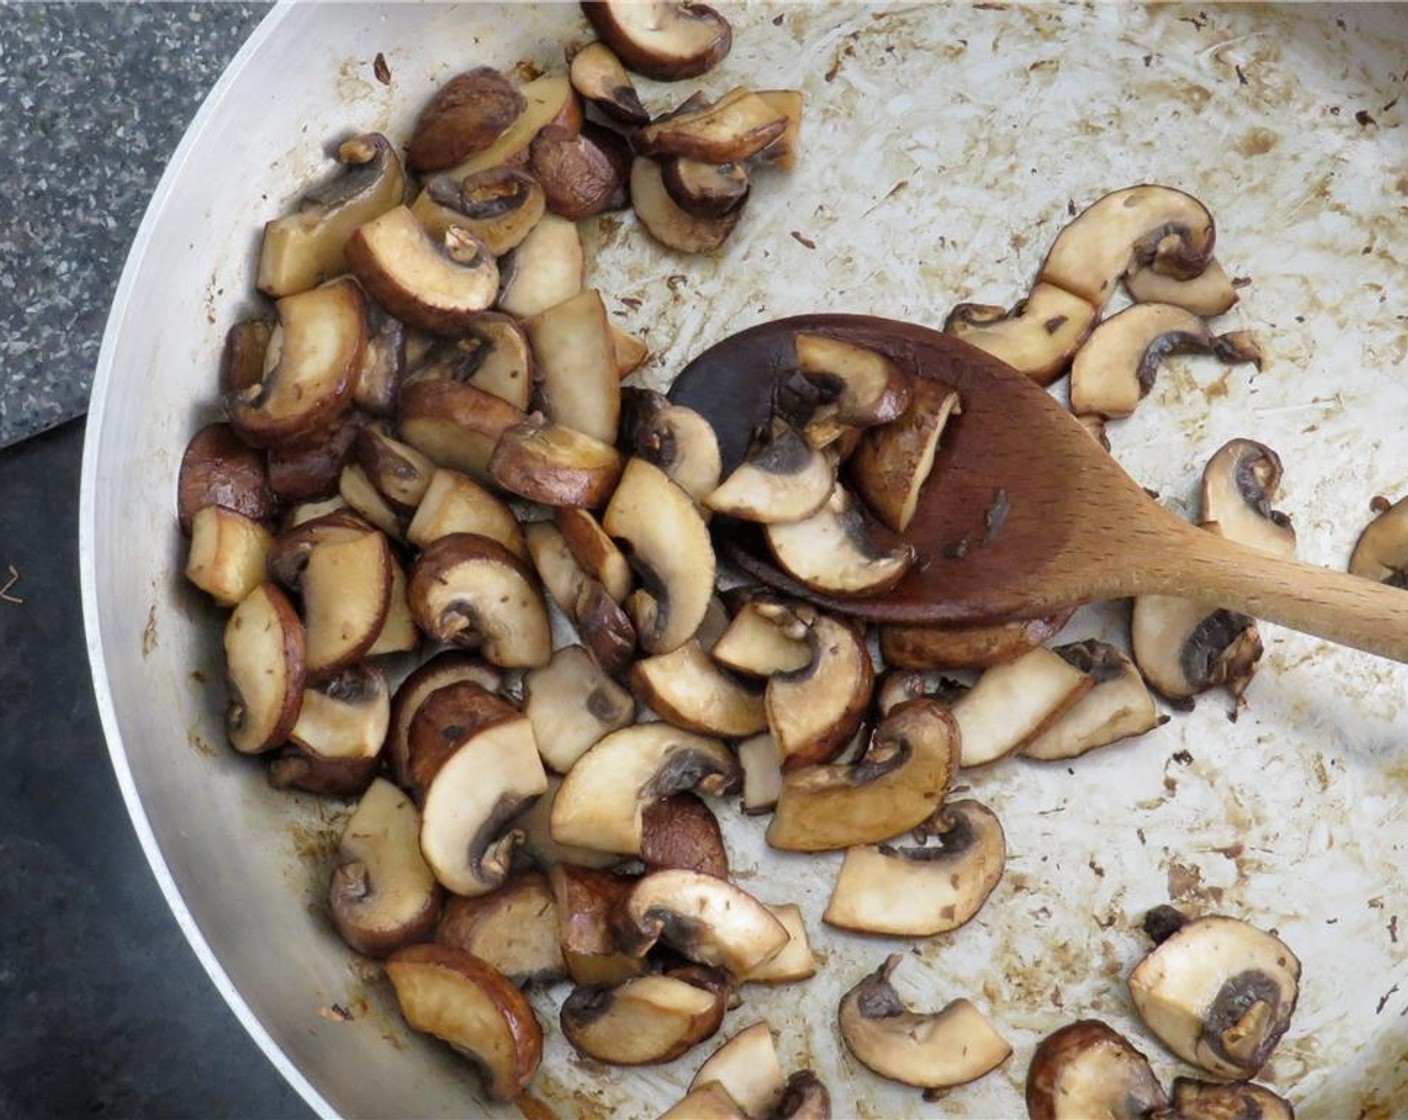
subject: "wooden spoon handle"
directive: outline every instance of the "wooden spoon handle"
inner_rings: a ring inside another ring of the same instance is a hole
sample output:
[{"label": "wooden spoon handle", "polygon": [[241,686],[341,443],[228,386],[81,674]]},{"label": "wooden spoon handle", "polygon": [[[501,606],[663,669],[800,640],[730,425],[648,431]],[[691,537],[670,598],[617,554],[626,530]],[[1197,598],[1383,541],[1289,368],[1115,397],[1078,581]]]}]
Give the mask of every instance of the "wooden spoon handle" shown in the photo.
[{"label": "wooden spoon handle", "polygon": [[1276,558],[1181,523],[1179,533],[1166,533],[1159,548],[1141,549],[1137,558],[1131,556],[1140,593],[1152,592],[1205,601],[1335,642],[1403,662],[1408,662],[1408,592],[1364,578],[1299,562]]}]

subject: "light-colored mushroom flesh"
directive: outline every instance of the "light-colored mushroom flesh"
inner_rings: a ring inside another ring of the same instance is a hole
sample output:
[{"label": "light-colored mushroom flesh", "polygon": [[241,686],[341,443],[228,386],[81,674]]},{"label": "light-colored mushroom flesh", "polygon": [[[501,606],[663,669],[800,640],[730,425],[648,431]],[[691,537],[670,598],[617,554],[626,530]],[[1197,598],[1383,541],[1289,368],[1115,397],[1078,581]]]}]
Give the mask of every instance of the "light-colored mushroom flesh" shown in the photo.
[{"label": "light-colored mushroom flesh", "polygon": [[1204,318],[1211,318],[1229,311],[1238,301],[1237,283],[1228,276],[1220,261],[1213,257],[1199,275],[1188,279],[1181,279],[1160,273],[1147,266],[1135,266],[1125,272],[1124,285],[1135,303],[1163,303],[1178,306]]},{"label": "light-colored mushroom flesh", "polygon": [[835,482],[835,466],[829,455],[812,447],[793,426],[779,419],[774,419],[769,429],[744,460],[703,502],[712,511],[744,520],[765,523],[800,521],[818,511],[831,495]]},{"label": "light-colored mushroom flesh", "polygon": [[539,751],[547,765],[559,773],[567,773],[581,756],[607,734],[630,725],[635,718],[636,706],[631,694],[608,676],[582,646],[575,645],[558,649],[547,666],[532,670],[525,675],[523,710],[532,723]]},{"label": "light-colored mushroom flesh", "polygon": [[794,523],[764,525],[764,536],[770,552],[782,570],[814,590],[839,597],[865,597],[883,594],[900,581],[917,558],[913,547],[899,542],[889,551],[876,544],[861,512],[845,487],[838,482],[824,505],[815,514]]},{"label": "light-colored mushroom flesh", "polygon": [[1349,561],[1348,570],[1353,574],[1380,581],[1399,587],[1408,587],[1408,497],[1394,503],[1384,510],[1361,532]]},{"label": "light-colored mushroom flesh", "polygon": [[1049,649],[1038,647],[1013,660],[986,669],[976,684],[952,703],[952,714],[960,730],[963,767],[984,765],[1017,750],[1042,733],[1095,685],[1092,678]]},{"label": "light-colored mushroom flesh", "polygon": [[629,670],[627,675],[632,688],[646,705],[666,720],[678,726],[704,734],[728,738],[741,738],[766,730],[768,722],[763,693],[745,687],[719,668],[696,640],[692,639],[669,653],[640,659]]},{"label": "light-colored mushroom flesh", "polygon": [[769,1025],[766,1021],[758,1021],[737,1031],[702,1063],[690,1084],[691,1091],[713,1083],[722,1085],[744,1115],[753,1120],[768,1120],[781,1100],[786,1084],[786,1076],[782,1069]]},{"label": "light-colored mushroom flesh", "polygon": [[1053,284],[1037,282],[1028,295],[1009,310],[992,305],[960,304],[953,309],[945,321],[944,330],[1000,360],[1042,385],[1050,384],[1065,372],[1073,356],[1089,336],[1098,318],[1098,310],[1085,299]]},{"label": "light-colored mushroom flesh", "polygon": [[1147,1059],[1121,1035],[1100,1020],[1077,1020],[1049,1035],[1038,1044],[1029,1066],[1024,1094],[1030,1120],[1144,1120],[1168,1102],[1165,1093]]},{"label": "light-colored mushroom flesh", "polygon": [[568,976],[558,936],[558,920],[553,896],[543,873],[526,873],[509,879],[497,889],[475,898],[452,897],[446,904],[436,927],[435,941],[462,949],[491,965],[521,987],[552,983]]},{"label": "light-colored mushroom flesh", "polygon": [[1161,720],[1144,680],[1131,660],[1121,651],[1107,643],[1092,639],[1056,648],[1055,652],[1093,679],[1094,686],[1035,738],[1025,744],[1019,752],[1025,757],[1042,760],[1058,760],[1076,757],[1090,750],[1142,734],[1158,726]]},{"label": "light-colored mushroom flesh", "polygon": [[951,416],[961,411],[959,395],[932,381],[920,379],[914,385],[910,403],[904,414],[892,422],[871,428],[864,433],[850,461],[850,471],[859,495],[879,520],[895,532],[902,533],[912,521],[920,497],[929,478],[943,432]]},{"label": "light-colored mushroom flesh", "polygon": [[824,762],[834,758],[860,725],[873,689],[873,667],[861,633],[852,623],[802,606],[789,611],[790,619],[782,615],[779,611],[779,622],[795,634],[794,623],[800,623],[808,651],[808,663],[796,670],[774,673],[768,680],[765,701],[769,730],[777,745],[784,770]]},{"label": "light-colored mushroom flesh", "polygon": [[577,987],[563,1004],[560,1017],[563,1034],[578,1051],[597,1060],[624,1066],[655,1064],[671,1060],[718,1031],[723,1015],[727,995],[720,990],[703,987],[671,975],[651,975],[628,980],[613,988]]},{"label": "light-colored mushroom flesh", "polygon": [[661,939],[685,957],[702,964],[723,968],[736,976],[745,975],[780,952],[789,940],[788,932],[763,904],[742,889],[716,876],[683,869],[667,869],[648,874],[636,883],[625,901],[620,928],[623,949],[642,957]]}]

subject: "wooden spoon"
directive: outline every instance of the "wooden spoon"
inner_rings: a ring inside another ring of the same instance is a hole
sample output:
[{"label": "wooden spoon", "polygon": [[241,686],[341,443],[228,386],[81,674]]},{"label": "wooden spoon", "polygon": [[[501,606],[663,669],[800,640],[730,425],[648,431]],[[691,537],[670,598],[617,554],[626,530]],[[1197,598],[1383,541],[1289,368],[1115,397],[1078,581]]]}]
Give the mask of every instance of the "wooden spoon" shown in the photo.
[{"label": "wooden spoon", "polygon": [[[721,553],[748,573],[777,589],[856,618],[915,625],[966,625],[1048,615],[1077,603],[1160,593],[1199,600],[1401,661],[1408,661],[1408,593],[1363,578],[1261,554],[1185,523],[1153,501],[1051,396],[1005,364],[950,336],[911,324],[865,316],[815,314],[766,323],[727,338],[697,358],[678,376],[670,396],[709,418],[717,431],[726,474],[742,459],[754,430],[769,419],[774,383],[797,367],[793,338],[799,330],[827,334],[886,353],[915,375],[936,380],[959,392],[963,413],[951,419],[906,538],[919,552],[919,562],[893,590],[875,599],[838,599],[812,592],[775,567],[757,527],[717,516],[712,524]],[[889,546],[896,538],[876,524],[876,540]]]}]

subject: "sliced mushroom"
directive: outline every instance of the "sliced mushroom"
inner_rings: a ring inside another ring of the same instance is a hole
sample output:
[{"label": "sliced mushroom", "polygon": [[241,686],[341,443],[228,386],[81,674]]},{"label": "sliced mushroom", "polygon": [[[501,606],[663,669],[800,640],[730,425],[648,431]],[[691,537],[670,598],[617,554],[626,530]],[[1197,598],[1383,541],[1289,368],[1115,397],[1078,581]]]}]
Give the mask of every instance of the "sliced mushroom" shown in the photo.
[{"label": "sliced mushroom", "polygon": [[584,509],[563,507],[554,510],[554,521],[568,550],[586,575],[598,581],[613,600],[623,602],[633,587],[634,580],[629,563],[593,515]]},{"label": "sliced mushroom", "polygon": [[407,368],[406,355],[406,327],[398,320],[388,315],[372,303],[367,306],[368,335],[353,397],[356,406],[374,415],[386,417],[394,414],[396,399]]},{"label": "sliced mushroom", "polygon": [[1123,652],[1106,643],[1092,639],[1055,648],[1055,652],[1094,681],[1093,687],[1035,738],[1024,744],[1020,753],[1025,757],[1043,760],[1057,760],[1074,758],[1090,750],[1147,732],[1160,723],[1160,717],[1139,671]]},{"label": "sliced mushroom", "polygon": [[499,309],[521,319],[536,315],[574,296],[582,290],[585,264],[582,242],[576,223],[546,213],[506,259],[503,266],[502,284],[497,303]]},{"label": "sliced mushroom", "polygon": [[817,962],[810,946],[800,907],[790,903],[781,905],[764,905],[789,933],[789,942],[775,955],[736,978],[742,983],[784,984],[807,980],[816,974]]},{"label": "sliced mushroom", "polygon": [[234,749],[247,754],[262,752],[284,741],[297,720],[305,681],[305,632],[291,603],[273,583],[264,583],[251,592],[236,608],[226,624],[223,641],[230,698],[225,717],[227,733]]},{"label": "sliced mushroom", "polygon": [[315,544],[308,553],[302,581],[308,672],[315,674],[331,673],[364,657],[380,635],[390,608],[394,580],[393,559],[386,537],[374,530],[346,540],[328,540]]},{"label": "sliced mushroom", "polygon": [[623,905],[633,881],[601,870],[560,862],[549,868],[548,879],[557,912],[559,942],[569,974],[575,983],[583,985],[614,985],[645,972],[645,962],[623,952],[616,942],[612,919]]},{"label": "sliced mushroom", "polygon": [[[523,831],[522,851],[539,865],[550,870],[560,864],[596,869],[615,867],[622,861],[619,856],[590,849],[558,844],[551,839],[550,828],[551,811],[562,782],[560,775],[548,773],[548,790],[514,819],[512,826]],[[581,982],[597,982],[594,978],[584,980],[574,973],[574,978]],[[624,958],[639,966],[633,958]]]},{"label": "sliced mushroom", "polygon": [[583,10],[596,33],[630,70],[659,81],[674,81],[701,75],[723,60],[731,48],[731,29],[728,21],[715,10],[702,4],[665,2],[636,3],[629,0],[591,0],[583,5]]},{"label": "sliced mushroom", "polygon": [[766,1021],[758,1021],[736,1032],[701,1064],[690,1085],[691,1091],[712,1084],[721,1085],[745,1116],[753,1120],[768,1120],[780,1103],[786,1087],[786,1078],[779,1061],[771,1030]]},{"label": "sliced mushroom", "polygon": [[605,531],[619,543],[643,585],[630,598],[627,606],[643,649],[654,654],[671,652],[694,636],[707,613],[714,586],[715,558],[708,530],[691,497],[658,468],[640,458],[630,458],[601,521]]},{"label": "sliced mushroom", "polygon": [[845,487],[838,482],[820,511],[798,522],[765,525],[765,540],[776,562],[789,574],[812,589],[838,597],[865,597],[879,595],[891,589],[903,578],[917,557],[910,545],[899,542],[887,552],[876,543],[862,513]]},{"label": "sliced mushroom", "polygon": [[331,425],[349,405],[366,341],[366,319],[361,291],[350,280],[339,280],[315,289],[282,298],[275,306],[279,321],[267,351],[261,381],[227,392],[225,400],[231,423],[242,441],[263,448],[297,439]]},{"label": "sliced mushroom", "polygon": [[771,811],[776,804],[782,785],[782,755],[772,734],[759,734],[746,739],[737,746],[737,753],[743,774],[743,808],[746,813],[753,815]]},{"label": "sliced mushroom", "polygon": [[525,108],[506,130],[488,147],[469,156],[446,173],[453,179],[461,180],[471,175],[502,166],[520,166],[526,162],[531,141],[547,125],[558,124],[575,129],[582,125],[581,107],[566,74],[556,73],[543,76],[519,86],[517,92],[524,98]]},{"label": "sliced mushroom", "polygon": [[503,433],[489,462],[489,472],[494,481],[504,490],[544,505],[601,508],[612,494],[621,475],[621,457],[610,445],[565,425],[547,422],[537,413],[527,420]]},{"label": "sliced mushroom", "polygon": [[1261,354],[1248,332],[1238,331],[1216,336],[1200,317],[1173,305],[1148,303],[1133,305],[1099,324],[1077,353],[1071,365],[1070,396],[1071,410],[1079,415],[1096,415],[1111,419],[1128,416],[1152,387],[1163,358],[1172,353],[1208,353],[1226,364],[1250,362],[1260,368]]},{"label": "sliced mushroom", "polygon": [[287,533],[308,523],[338,513],[353,515],[339,494],[325,499],[297,503],[286,510],[280,522],[281,530]]},{"label": "sliced mushroom", "polygon": [[835,485],[835,466],[829,454],[811,447],[798,430],[784,420],[774,418],[769,428],[754,445],[745,459],[718,488],[704,498],[704,504],[713,511],[744,520],[766,523],[797,522],[814,514],[827,502]]},{"label": "sliced mushroom", "polygon": [[420,818],[412,802],[393,783],[377,778],[373,780],[344,827],[329,888],[329,903],[333,924],[342,938],[352,949],[373,957],[382,957],[404,946],[425,940],[434,929],[442,891],[421,854],[419,843]]},{"label": "sliced mushroom", "polygon": [[1131,642],[1134,659],[1148,684],[1169,701],[1185,701],[1212,688],[1225,687],[1235,697],[1240,697],[1250,682],[1264,649],[1256,623],[1250,616],[1223,609],[1210,611],[1207,605],[1173,597],[1146,595],[1134,600],[1131,624]]},{"label": "sliced mushroom", "polygon": [[1207,529],[1215,525],[1219,535],[1282,558],[1294,558],[1296,534],[1288,516],[1270,506],[1280,485],[1282,468],[1279,456],[1266,445],[1247,439],[1232,439],[1210,458],[1203,472],[1201,495],[1202,526]]},{"label": "sliced mushroom", "polygon": [[590,579],[572,554],[564,536],[552,521],[530,522],[523,528],[526,545],[536,571],[548,593],[560,609],[571,619],[578,603],[585,591]]},{"label": "sliced mushroom", "polygon": [[444,378],[466,383],[498,397],[519,409],[528,409],[532,396],[533,362],[525,332],[512,317],[498,312],[482,312],[475,316],[465,334],[453,340],[441,341],[430,350],[415,371],[412,381]]},{"label": "sliced mushroom", "polygon": [[457,471],[438,468],[432,474],[426,490],[406,531],[406,538],[411,544],[424,548],[439,539],[454,533],[474,533],[494,540],[520,559],[528,559],[528,552],[522,531],[511,509],[483,487]]},{"label": "sliced mushroom", "polygon": [[642,841],[639,855],[647,873],[670,869],[680,869],[726,880],[729,873],[728,857],[718,820],[705,802],[693,793],[683,792],[647,805],[642,816]]},{"label": "sliced mushroom", "polygon": [[270,447],[267,452],[267,467],[270,486],[283,501],[301,501],[322,498],[338,491],[342,469],[353,459],[353,449],[358,435],[367,423],[367,418],[354,410],[344,413],[327,428]]},{"label": "sliced mushroom", "polygon": [[873,667],[861,633],[851,623],[800,607],[795,616],[804,621],[803,633],[808,647],[808,662],[804,667],[788,672],[774,673],[769,679],[765,699],[769,730],[780,752],[784,771],[833,759],[859,727],[873,689]]},{"label": "sliced mushroom", "polygon": [[420,114],[407,147],[407,162],[413,170],[423,174],[452,167],[466,158],[491,146],[527,107],[524,97],[504,75],[489,67],[479,67],[451,78],[439,88]]},{"label": "sliced mushroom", "polygon": [[1360,534],[1350,559],[1348,569],[1350,573],[1400,587],[1408,587],[1408,497],[1394,503],[1379,513]]},{"label": "sliced mushroom", "polygon": [[661,723],[650,723],[624,728],[607,735],[585,753],[570,770],[553,806],[551,833],[556,842],[629,855],[639,854],[642,838],[642,816],[645,805],[690,788],[715,796],[736,790],[742,777],[736,759],[721,743]]},{"label": "sliced mushroom", "polygon": [[979,802],[967,800],[945,804],[917,831],[926,842],[923,846],[898,848],[886,845],[849,848],[839,872],[823,920],[831,925],[851,931],[923,938],[959,928],[976,914],[1001,879],[1007,854],[1003,831],[997,817]]},{"label": "sliced mushroom", "polygon": [[912,521],[920,495],[930,476],[940,439],[951,415],[961,411],[958,394],[933,381],[917,380],[913,388],[909,407],[896,421],[866,430],[851,458],[851,472],[859,494],[877,518],[895,532],[902,533]]},{"label": "sliced mushroom", "polygon": [[614,121],[630,126],[641,126],[649,123],[651,117],[643,105],[629,75],[619,59],[605,43],[591,42],[570,56],[569,77],[572,85],[579,95],[589,101]]},{"label": "sliced mushroom", "polygon": [[812,1070],[802,1070],[793,1073],[788,1079],[776,1114],[777,1120],[832,1120],[830,1093]]},{"label": "sliced mushroom", "polygon": [[338,478],[338,492],[349,508],[373,526],[394,540],[402,539],[402,521],[396,510],[378,490],[360,464],[354,462],[346,465]]},{"label": "sliced mushroom", "polygon": [[389,724],[390,693],[384,673],[371,665],[354,665],[305,689],[298,718],[289,735],[289,745],[270,765],[270,783],[277,788],[297,788],[316,793],[347,797],[359,795],[370,783],[378,767]]},{"label": "sliced mushroom", "polygon": [[276,299],[302,292],[345,271],[345,245],[358,227],[402,203],[405,191],[405,176],[392,144],[378,132],[354,137],[338,146],[337,159],[344,169],[333,179],[307,192],[299,201],[296,212],[265,224],[256,283],[259,290]]},{"label": "sliced mushroom", "polygon": [[505,880],[515,846],[522,840],[522,832],[504,827],[526,804],[546,790],[546,779],[529,721],[521,716],[492,723],[469,734],[436,771],[426,786],[421,834],[421,848],[437,879],[452,892],[471,897],[492,891]]},{"label": "sliced mushroom", "polygon": [[759,901],[724,879],[690,870],[674,869],[651,872],[636,883],[627,898],[620,927],[622,948],[640,957],[661,940],[692,961],[723,968],[738,977],[776,955],[790,940],[787,931]]},{"label": "sliced mushroom", "polygon": [[546,196],[541,184],[527,172],[514,167],[498,166],[458,178],[451,174],[437,175],[429,179],[411,207],[412,214],[431,238],[442,239],[453,226],[465,229],[478,238],[497,256],[502,256],[520,245],[543,218],[547,208]]},{"label": "sliced mushroom", "polygon": [[388,960],[384,970],[394,986],[402,1015],[412,1028],[437,1036],[471,1058],[483,1069],[485,1090],[492,1099],[509,1100],[522,1094],[538,1069],[542,1051],[542,1031],[527,1000],[506,976],[466,951],[443,945],[425,944],[400,949]]},{"label": "sliced mushroom", "polygon": [[493,253],[483,241],[462,226],[452,226],[436,241],[420,226],[410,209],[402,205],[360,227],[347,244],[348,265],[371,297],[397,318],[410,325],[437,334],[455,335],[471,327],[476,314],[492,305],[499,290],[499,270]]},{"label": "sliced mushroom", "polygon": [[912,669],[983,668],[1009,661],[1050,640],[1063,629],[1073,611],[1065,610],[1055,615],[1036,619],[1027,619],[976,627],[938,628],[893,625],[880,627],[880,646],[882,658],[891,667]]},{"label": "sliced mushroom", "polygon": [[387,614],[377,638],[367,652],[367,657],[376,657],[381,655],[414,651],[419,645],[421,636],[410,610],[407,594],[408,584],[405,572],[401,565],[393,559],[392,566],[392,587]]},{"label": "sliced mushroom", "polygon": [[1088,1120],[1092,1117],[1106,1117],[1110,1120],[1144,1120],[1168,1102],[1165,1094],[1146,1057],[1117,1032],[1099,1020],[1080,1020],[1057,1030],[1041,1041],[1032,1057],[1026,1081],[1025,1098],[1030,1120]]},{"label": "sliced mushroom", "polygon": [[625,670],[636,650],[637,638],[635,627],[625,609],[613,599],[597,581],[586,579],[571,614],[580,637],[605,672],[618,675]]},{"label": "sliced mushroom", "polygon": [[446,651],[425,662],[402,681],[392,699],[385,753],[393,779],[404,788],[411,788],[413,784],[410,762],[409,734],[412,723],[419,709],[431,695],[440,689],[462,681],[471,681],[491,693],[496,693],[502,688],[503,676],[499,670],[469,654],[457,651]]},{"label": "sliced mushroom", "polygon": [[1167,186],[1143,184],[1108,193],[1085,209],[1061,231],[1044,261],[1037,281],[1052,284],[1088,301],[1095,308],[1102,309],[1121,276],[1132,266],[1151,267],[1156,273],[1185,280],[1202,274],[1212,256],[1216,232],[1213,218],[1200,201],[1183,192]]},{"label": "sliced mushroom", "polygon": [[676,726],[706,734],[728,738],[738,738],[764,731],[769,724],[763,694],[746,688],[719,668],[704,651],[697,640],[691,640],[669,653],[641,659],[629,669],[628,678],[630,685],[645,705]]},{"label": "sliced mushroom", "polygon": [[724,164],[746,160],[780,137],[787,124],[787,117],[748,89],[736,87],[712,103],[690,112],[680,113],[641,128],[633,137],[633,147],[643,155],[677,156],[712,164]]},{"label": "sliced mushroom", "polygon": [[354,455],[369,481],[398,517],[410,517],[422,501],[435,469],[434,465],[423,453],[395,439],[377,427],[369,427],[361,430],[354,445]]},{"label": "sliced mushroom", "polygon": [[520,714],[510,702],[472,678],[451,680],[425,697],[410,720],[406,735],[405,788],[418,802],[423,802],[426,790],[439,771],[468,739],[497,724],[517,719]]},{"label": "sliced mushroom", "polygon": [[[559,1016],[564,1036],[581,1054],[615,1065],[635,1066],[669,1062],[718,1031],[727,1002],[727,984],[715,982],[709,986],[666,973],[629,979],[614,988],[578,987],[565,999]],[[694,970],[676,970],[692,978]]]},{"label": "sliced mushroom", "polygon": [[652,390],[626,389],[622,391],[622,431],[620,441],[622,448],[658,467],[696,502],[700,502],[719,485],[722,469],[718,441],[712,426],[698,413],[686,407],[673,405],[661,394]]},{"label": "sliced mushroom", "polygon": [[274,540],[268,555],[268,572],[270,577],[288,590],[301,591],[309,553],[316,546],[323,543],[353,541],[373,531],[373,527],[363,519],[343,506],[341,509],[309,519],[287,530]]},{"label": "sliced mushroom", "polygon": [[672,200],[687,213],[701,218],[720,218],[739,208],[746,202],[750,189],[750,180],[745,166],[739,162],[716,164],[673,155],[662,161],[662,181]]},{"label": "sliced mushroom", "polygon": [[1204,318],[1211,318],[1229,311],[1239,300],[1237,286],[1216,258],[1212,258],[1200,274],[1186,280],[1160,273],[1147,266],[1132,266],[1124,275],[1124,285],[1135,303],[1163,303],[1178,306]]},{"label": "sliced mushroom", "polygon": [[611,328],[618,377],[623,380],[642,365],[649,355],[649,349],[644,340],[617,327],[613,324]]},{"label": "sliced mushroom", "polygon": [[1042,385],[1048,385],[1062,375],[1095,326],[1100,312],[1089,301],[1054,284],[1037,282],[1029,294],[1009,310],[997,306],[964,303],[954,307],[945,321],[944,330],[1002,361]]},{"label": "sliced mushroom", "polygon": [[739,206],[718,216],[706,217],[691,213],[680,206],[667,189],[660,164],[649,157],[639,156],[632,163],[630,178],[630,199],[637,216],[652,237],[667,248],[690,253],[711,253],[721,248],[736,226],[744,208]]},{"label": "sliced mushroom", "polygon": [[236,321],[227,332],[221,355],[220,370],[220,388],[226,393],[242,390],[261,381],[263,377],[265,359],[274,335],[276,323],[260,316]]},{"label": "sliced mushroom", "polygon": [[191,521],[191,540],[185,568],[186,578],[222,606],[233,608],[265,581],[268,556],[273,539],[263,526],[236,512],[211,504],[197,511]]},{"label": "sliced mushroom", "polygon": [[470,648],[481,648],[486,661],[503,667],[530,668],[547,664],[552,652],[548,617],[542,595],[526,566],[498,543],[475,534],[456,533],[436,540],[421,553],[412,569],[408,597],[418,625],[432,639]]},{"label": "sliced mushroom", "polygon": [[553,895],[543,874],[531,873],[511,878],[496,890],[475,898],[452,897],[445,906],[435,931],[436,942],[465,950],[498,970],[520,987],[552,983],[565,978],[567,974],[558,937],[558,922]]},{"label": "sliced mushroom", "polygon": [[673,1106],[660,1115],[659,1120],[749,1120],[749,1114],[743,1111],[725,1087],[718,1080],[712,1080],[690,1089],[686,1095]]},{"label": "sliced mushroom", "polygon": [[1134,1008],[1148,1029],[1175,1054],[1220,1078],[1254,1078],[1287,1030],[1298,999],[1299,959],[1279,938],[1236,918],[1210,916],[1187,922],[1159,944],[1135,967],[1128,980]]},{"label": "sliced mushroom", "polygon": [[560,773],[567,773],[584,753],[608,734],[630,725],[635,718],[635,702],[628,692],[604,673],[586,649],[580,646],[570,646],[555,651],[548,665],[525,674],[523,710],[532,723],[540,755],[550,768]]},{"label": "sliced mushroom", "polygon": [[796,672],[809,666],[814,660],[807,627],[786,605],[769,598],[758,598],[742,605],[710,651],[712,658],[727,668],[753,676],[763,677]]},{"label": "sliced mushroom", "polygon": [[605,306],[599,293],[590,288],[535,315],[523,322],[536,360],[538,390],[550,419],[610,445],[616,441],[620,412],[620,394],[613,338]]},{"label": "sliced mushroom", "polygon": [[785,851],[828,851],[884,841],[910,830],[929,818],[943,801],[957,771],[960,748],[958,726],[952,715],[932,700],[916,700],[895,707],[879,725],[861,758],[853,763],[810,766],[784,773],[782,788],[766,837],[770,846]]},{"label": "sliced mushroom", "polygon": [[846,429],[871,427],[890,423],[902,418],[911,400],[911,378],[891,359],[877,351],[825,335],[800,332],[794,338],[799,369],[820,394],[818,405],[806,421],[805,434],[813,446],[826,446],[840,438]]},{"label": "sliced mushroom", "polygon": [[407,383],[400,396],[398,431],[401,439],[425,454],[439,466],[461,471],[483,484],[491,482],[488,467],[493,452],[504,432],[527,420],[524,413],[495,395],[456,381],[432,379]]},{"label": "sliced mushroom", "polygon": [[[627,200],[626,182],[630,158],[620,161],[597,140],[601,135],[550,124],[538,133],[530,147],[530,168],[544,190],[547,206],[553,213],[572,221],[579,221],[596,214],[623,207]],[[604,130],[606,136],[615,137],[614,133]]]},{"label": "sliced mushroom", "polygon": [[1206,1082],[1180,1076],[1173,1081],[1170,1107],[1150,1111],[1148,1120],[1295,1120],[1294,1109],[1288,1101],[1266,1087],[1246,1082],[1238,1082],[1230,1084]]},{"label": "sliced mushroom", "polygon": [[961,736],[961,763],[965,768],[986,764],[1018,750],[1041,734],[1094,687],[1094,679],[1051,650],[1039,646],[1015,659],[985,670],[978,682],[950,705]]},{"label": "sliced mushroom", "polygon": [[231,510],[254,522],[262,523],[274,516],[277,499],[270,486],[263,454],[242,442],[228,424],[216,423],[205,426],[192,437],[183,454],[177,484],[179,521],[182,533],[190,534],[193,517],[202,507],[217,506]]},{"label": "sliced mushroom", "polygon": [[841,1036],[851,1054],[868,1068],[886,1079],[936,1092],[976,1080],[1000,1066],[1011,1055],[1011,1048],[985,1017],[968,999],[955,999],[938,1012],[917,1014],[906,1005],[889,980],[903,958],[897,953],[844,995],[839,1005],[838,1019]]}]

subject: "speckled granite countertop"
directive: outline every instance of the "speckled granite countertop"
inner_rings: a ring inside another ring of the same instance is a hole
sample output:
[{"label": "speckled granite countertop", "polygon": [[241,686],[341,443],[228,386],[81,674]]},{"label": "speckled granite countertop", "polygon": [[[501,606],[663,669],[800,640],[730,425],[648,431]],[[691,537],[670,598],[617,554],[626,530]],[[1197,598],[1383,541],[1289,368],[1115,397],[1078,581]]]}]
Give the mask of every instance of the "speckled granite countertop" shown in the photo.
[{"label": "speckled granite countertop", "polygon": [[269,6],[263,3],[0,3],[0,149],[0,194],[7,208],[0,226],[0,448],[84,412],[111,297],[129,246],[163,168],[204,96]]}]

